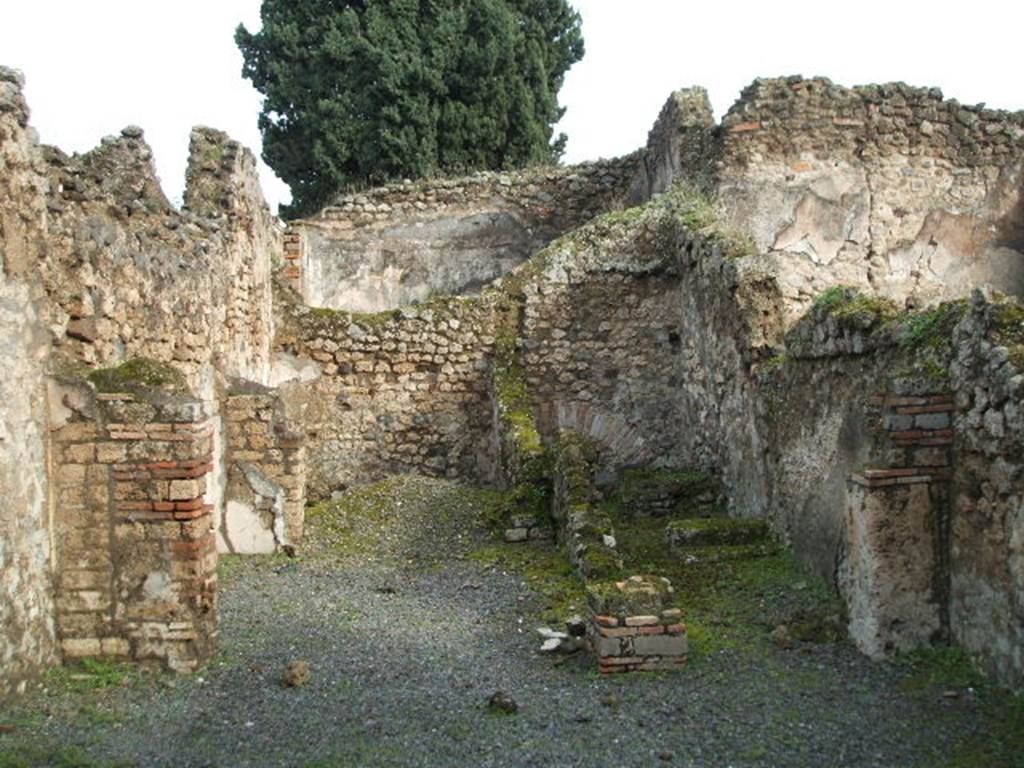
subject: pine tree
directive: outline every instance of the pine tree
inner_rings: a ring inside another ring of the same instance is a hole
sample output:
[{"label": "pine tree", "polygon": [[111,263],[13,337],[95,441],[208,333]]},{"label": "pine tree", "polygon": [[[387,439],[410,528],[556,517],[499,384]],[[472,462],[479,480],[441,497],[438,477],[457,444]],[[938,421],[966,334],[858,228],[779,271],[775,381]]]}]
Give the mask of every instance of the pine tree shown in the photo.
[{"label": "pine tree", "polygon": [[292,189],[293,203],[282,207],[283,216],[294,217],[315,212],[339,192],[402,178],[485,169],[508,169],[558,160],[564,148],[565,136],[553,137],[553,126],[563,114],[557,97],[567,70],[584,55],[580,19],[567,0],[263,0],[261,30],[254,34],[239,25],[235,37],[244,59],[243,73],[265,97],[259,120],[265,160]]}]

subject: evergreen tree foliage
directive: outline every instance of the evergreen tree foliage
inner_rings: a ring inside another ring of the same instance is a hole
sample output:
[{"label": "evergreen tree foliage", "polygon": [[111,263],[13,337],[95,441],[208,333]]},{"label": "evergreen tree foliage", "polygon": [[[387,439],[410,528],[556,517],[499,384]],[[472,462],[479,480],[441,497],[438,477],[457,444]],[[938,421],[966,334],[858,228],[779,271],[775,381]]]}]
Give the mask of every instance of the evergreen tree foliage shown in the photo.
[{"label": "evergreen tree foliage", "polygon": [[261,30],[254,34],[239,25],[235,37],[244,59],[243,75],[265,96],[260,119],[264,159],[292,189],[293,205],[281,207],[283,216],[294,217],[315,212],[340,191],[403,178],[482,169],[505,169],[558,160],[564,148],[565,136],[553,137],[553,126],[564,112],[556,99],[567,70],[584,55],[580,19],[567,0],[263,0]]}]

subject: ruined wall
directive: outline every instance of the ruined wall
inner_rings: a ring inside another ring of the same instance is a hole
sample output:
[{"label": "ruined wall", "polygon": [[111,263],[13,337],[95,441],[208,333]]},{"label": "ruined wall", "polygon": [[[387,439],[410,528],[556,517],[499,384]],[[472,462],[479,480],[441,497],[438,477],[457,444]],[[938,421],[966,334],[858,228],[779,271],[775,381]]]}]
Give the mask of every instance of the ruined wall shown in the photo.
[{"label": "ruined wall", "polygon": [[270,554],[301,543],[303,528],[305,496],[305,447],[297,426],[288,420],[279,392],[251,382],[235,381],[229,390],[224,406],[227,477],[224,510],[214,518],[219,551],[237,554]]},{"label": "ruined wall", "polygon": [[42,172],[42,160],[28,124],[28,111],[21,94],[21,75],[0,66],[0,348],[5,372],[0,378],[0,522],[0,698],[24,685],[25,679],[56,660],[56,633],[53,618],[52,575],[46,446],[44,441],[47,417],[44,371],[48,358],[46,320],[40,308],[41,293],[31,271],[41,256],[40,233],[46,228],[46,180]]},{"label": "ruined wall", "polygon": [[495,447],[493,438],[489,356],[495,342],[497,318],[493,296],[465,299],[448,299],[374,316],[307,308],[290,299],[283,288],[279,350],[297,361],[312,361],[320,374],[303,385],[283,389],[289,416],[306,426],[308,490],[311,499],[322,498],[336,490],[367,483],[395,474],[417,473],[487,483],[495,479]]},{"label": "ruined wall", "polygon": [[956,355],[951,364],[958,416],[955,422],[955,471],[952,492],[950,619],[953,636],[983,662],[1001,680],[1019,685],[1024,681],[1024,404],[1024,310],[1018,302],[996,301],[979,291],[973,298],[971,309],[954,331]]},{"label": "ruined wall", "polygon": [[553,239],[605,211],[624,206],[639,158],[631,156],[618,160],[564,168],[540,168],[510,173],[483,173],[460,179],[399,184],[341,198],[314,218],[292,224],[292,231],[301,234],[300,258],[291,262],[305,302],[313,306],[364,312],[376,312],[409,305],[439,294],[472,294],[530,257]]},{"label": "ruined wall", "polygon": [[714,157],[717,150],[717,127],[706,90],[700,87],[677,90],[667,101],[650,133],[634,185],[635,203],[640,203],[671,188],[674,182],[683,179],[699,186],[709,185],[713,181]]},{"label": "ruined wall", "polygon": [[939,91],[896,84],[847,89],[823,79],[755,80],[721,122],[716,168],[718,201],[728,223],[751,233],[759,249],[773,254],[792,318],[804,312],[813,296],[831,284],[847,284],[917,306],[967,294],[974,285],[989,283],[1009,293],[1024,294],[1024,176],[1024,113],[1006,113],[944,101]]},{"label": "ruined wall", "polygon": [[107,656],[160,664],[177,671],[193,670],[210,656],[217,642],[216,583],[216,551],[211,522],[213,507],[206,502],[207,479],[213,468],[213,426],[199,401],[185,393],[153,391],[96,393],[85,382],[65,390],[64,402],[72,409],[65,422],[53,431],[57,579],[57,619],[64,658]]},{"label": "ruined wall", "polygon": [[575,430],[602,445],[604,457],[616,467],[655,463],[674,467],[681,459],[678,436],[683,418],[674,395],[681,378],[675,355],[685,333],[678,315],[679,283],[672,259],[659,249],[660,221],[657,211],[638,211],[604,216],[548,249],[531,271],[524,272],[524,303],[521,339],[526,384],[538,412],[540,430],[550,442],[562,430]]},{"label": "ruined wall", "polygon": [[281,252],[280,233],[259,193],[253,155],[220,133],[198,128],[192,135],[185,211],[174,211],[156,181],[151,153],[138,128],[126,128],[120,137],[105,139],[99,148],[73,159],[47,147],[48,169],[53,194],[47,203],[51,214],[45,261],[40,265],[55,345],[65,354],[87,364],[106,364],[135,356],[175,363],[204,397],[211,397],[213,368],[223,375],[266,380],[273,327],[270,281],[271,262]]},{"label": "ruined wall", "polygon": [[[185,210],[175,211],[161,192],[141,129],[128,128],[86,155],[70,157],[40,144],[30,128],[19,75],[0,68],[0,243],[4,260],[0,284],[0,337],[9,374],[0,385],[0,477],[5,499],[0,536],[0,571],[4,591],[0,616],[1,696],[59,657],[103,652],[140,658],[161,655],[169,666],[191,667],[208,653],[216,634],[215,613],[184,626],[197,601],[213,602],[213,581],[191,590],[189,579],[208,578],[216,556],[197,549],[191,563],[169,565],[167,551],[204,541],[211,530],[210,507],[220,507],[225,479],[222,467],[208,467],[202,489],[189,501],[205,513],[188,520],[191,538],[167,536],[160,548],[148,536],[160,526],[150,525],[141,539],[126,531],[118,503],[143,503],[141,498],[118,498],[119,468],[99,456],[100,444],[70,441],[65,432],[77,401],[56,379],[79,378],[92,368],[145,357],[172,364],[185,375],[211,421],[207,441],[219,443],[218,399],[228,376],[271,380],[272,298],[270,278],[273,261],[279,258],[282,233],[259,193],[254,156],[219,132],[201,128],[193,132]],[[170,574],[161,616],[154,618],[136,605],[156,572]],[[69,566],[77,556],[107,558],[108,573]],[[147,431],[142,430],[137,451],[160,451]],[[153,489],[145,503],[178,505]],[[84,419],[100,430],[104,416],[91,413]],[[159,472],[196,472],[193,467],[160,467]],[[150,465],[182,459],[153,456]],[[102,509],[98,495],[106,491],[110,504]],[[220,445],[209,445],[205,454],[221,453]],[[172,651],[173,642],[192,650]]]}]

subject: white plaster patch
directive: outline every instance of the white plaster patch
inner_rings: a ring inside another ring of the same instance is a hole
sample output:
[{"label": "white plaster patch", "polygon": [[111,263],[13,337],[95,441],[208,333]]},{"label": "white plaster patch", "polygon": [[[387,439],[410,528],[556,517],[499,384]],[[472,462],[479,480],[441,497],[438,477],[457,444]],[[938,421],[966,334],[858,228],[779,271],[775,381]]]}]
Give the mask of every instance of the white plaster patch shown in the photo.
[{"label": "white plaster patch", "polygon": [[168,573],[160,571],[155,571],[148,574],[142,585],[144,595],[147,600],[156,601],[170,601],[176,599],[172,589],[172,579]]},{"label": "white plaster patch", "polygon": [[276,388],[283,384],[291,382],[309,383],[314,381],[320,377],[322,371],[321,366],[312,360],[281,352],[276,354],[273,359],[270,375],[270,386]]},{"label": "white plaster patch", "polygon": [[258,513],[250,506],[237,501],[228,501],[226,505],[224,527],[228,551],[240,554],[273,554],[277,547],[274,531],[263,524]]}]

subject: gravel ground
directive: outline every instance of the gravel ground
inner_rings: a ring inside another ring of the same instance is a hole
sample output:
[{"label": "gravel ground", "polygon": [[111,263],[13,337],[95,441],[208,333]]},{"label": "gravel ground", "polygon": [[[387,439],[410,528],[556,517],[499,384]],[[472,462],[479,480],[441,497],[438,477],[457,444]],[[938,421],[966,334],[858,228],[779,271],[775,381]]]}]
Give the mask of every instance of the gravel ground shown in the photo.
[{"label": "gravel ground", "polygon": [[[121,682],[56,674],[41,689],[0,710],[0,766],[521,766],[876,766],[880,767],[966,765],[1001,767],[1024,764],[1014,745],[1022,725],[1006,715],[1024,712],[1006,694],[957,679],[955,670],[871,663],[846,643],[800,643],[792,650],[777,649],[766,637],[756,648],[728,649],[694,660],[684,673],[601,678],[584,657],[541,657],[533,628],[537,595],[522,576],[467,556],[489,541],[478,523],[484,501],[479,494],[438,481],[410,479],[381,486],[311,520],[311,545],[300,559],[258,558],[225,561],[221,595],[223,651],[205,671],[189,678],[164,675],[133,676]],[[285,665],[296,658],[310,663],[311,682],[290,689],[281,683]],[[520,706],[516,715],[490,714],[485,703],[497,689],[509,693]]]}]

